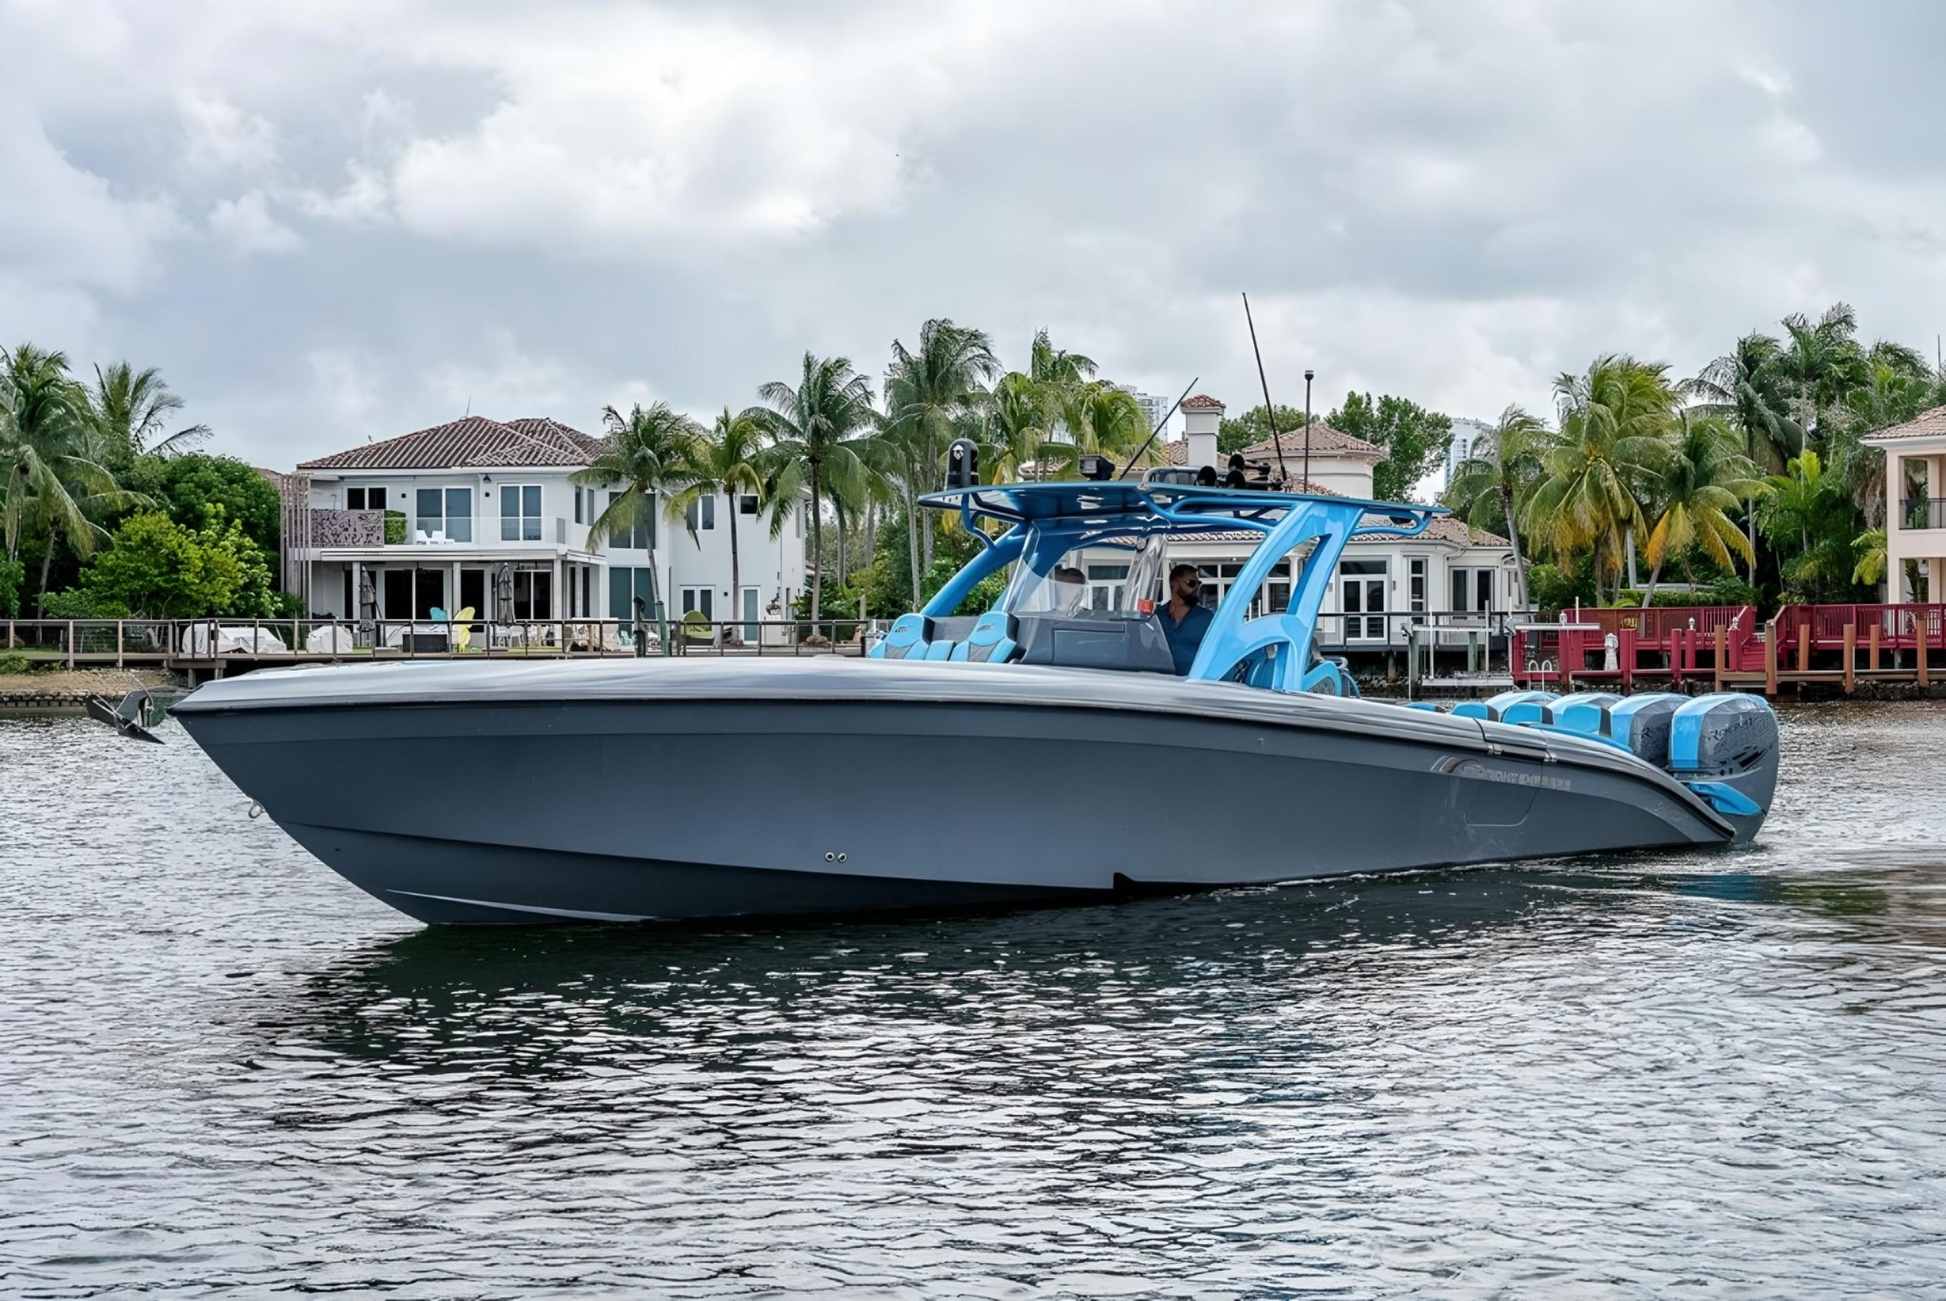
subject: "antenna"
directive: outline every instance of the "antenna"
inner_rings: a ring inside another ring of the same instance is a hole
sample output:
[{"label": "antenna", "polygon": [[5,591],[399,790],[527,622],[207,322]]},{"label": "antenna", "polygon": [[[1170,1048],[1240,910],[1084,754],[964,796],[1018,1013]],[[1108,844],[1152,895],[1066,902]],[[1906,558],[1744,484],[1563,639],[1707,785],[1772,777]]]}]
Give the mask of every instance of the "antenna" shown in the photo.
[{"label": "antenna", "polygon": [[1181,404],[1199,381],[1199,376],[1193,378],[1154,428],[1146,441],[1130,459],[1121,476],[1124,479],[1132,471]]},{"label": "antenna", "polygon": [[1290,482],[1282,451],[1281,435],[1269,391],[1246,292],[1242,296],[1253,349],[1262,388],[1266,413],[1266,423],[1270,429],[1272,442],[1276,452],[1280,476],[1285,486]]}]

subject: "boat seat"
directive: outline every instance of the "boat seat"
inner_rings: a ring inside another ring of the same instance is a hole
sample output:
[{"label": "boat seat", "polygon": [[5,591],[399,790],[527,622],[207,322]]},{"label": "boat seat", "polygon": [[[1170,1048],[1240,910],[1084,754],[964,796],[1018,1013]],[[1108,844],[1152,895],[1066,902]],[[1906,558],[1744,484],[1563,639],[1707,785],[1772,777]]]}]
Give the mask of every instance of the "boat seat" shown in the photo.
[{"label": "boat seat", "polygon": [[951,654],[952,660],[972,662],[1006,662],[1016,653],[1018,646],[1014,616],[1004,611],[994,610],[981,614],[965,640],[956,645]]},{"label": "boat seat", "polygon": [[931,636],[931,623],[926,617],[912,612],[898,617],[883,640],[869,651],[871,657],[893,659],[927,659]]},{"label": "boat seat", "polygon": [[910,658],[923,658],[930,661],[944,661],[952,658],[958,643],[950,639],[941,639],[930,642],[923,656],[914,655]]}]

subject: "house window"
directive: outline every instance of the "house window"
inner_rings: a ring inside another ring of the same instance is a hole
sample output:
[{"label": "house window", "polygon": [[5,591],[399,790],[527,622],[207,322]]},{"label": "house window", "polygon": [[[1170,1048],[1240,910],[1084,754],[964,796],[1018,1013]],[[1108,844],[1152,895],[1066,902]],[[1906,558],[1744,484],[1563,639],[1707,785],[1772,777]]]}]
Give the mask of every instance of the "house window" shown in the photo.
[{"label": "house window", "polygon": [[542,491],[540,485],[507,485],[499,490],[501,541],[540,541],[542,537],[541,513],[542,507]]},{"label": "house window", "polygon": [[686,526],[690,532],[713,530],[715,526],[715,497],[712,495],[690,502],[685,511]]},{"label": "house window", "polygon": [[419,540],[440,540],[469,543],[473,540],[472,523],[472,490],[467,488],[421,488],[416,491],[415,538]]},{"label": "house window", "polygon": [[1427,560],[1423,558],[1409,558],[1408,563],[1408,611],[1412,613],[1424,613],[1427,608]]},{"label": "house window", "polygon": [[[654,542],[654,497],[649,497],[642,515],[633,524],[609,529],[609,541],[612,546],[620,549],[649,550]],[[612,491],[608,495],[608,501],[611,508],[625,493]]]},{"label": "house window", "polygon": [[681,601],[682,613],[685,617],[693,613],[699,614],[704,621],[713,621],[713,589],[706,587],[683,587],[681,591]]},{"label": "house window", "polygon": [[637,597],[642,601],[644,618],[655,617],[653,589],[650,569],[617,567],[609,569],[609,617],[618,620],[632,620],[635,616],[633,602]]},{"label": "house window", "polygon": [[1288,610],[1292,593],[1291,562],[1287,559],[1272,567],[1250,613],[1253,618],[1264,613],[1281,614]]},{"label": "house window", "polygon": [[386,489],[380,487],[350,487],[345,490],[346,510],[384,510]]},{"label": "house window", "polygon": [[1124,609],[1125,586],[1130,566],[1126,564],[1089,564],[1087,568],[1091,609],[1097,611],[1118,611]]},{"label": "house window", "polygon": [[1341,608],[1344,618],[1344,637],[1346,642],[1386,640],[1387,627],[1385,618],[1388,562],[1384,560],[1359,559],[1340,561],[1340,586]]},{"label": "house window", "polygon": [[552,572],[544,570],[516,570],[513,575],[513,610],[515,620],[544,620],[552,618]]},{"label": "house window", "polygon": [[574,522],[581,525],[584,521],[583,489],[577,485],[574,489]]},{"label": "house window", "polygon": [[1494,591],[1494,568],[1454,568],[1450,574],[1451,609],[1456,612],[1489,612],[1495,608]]}]

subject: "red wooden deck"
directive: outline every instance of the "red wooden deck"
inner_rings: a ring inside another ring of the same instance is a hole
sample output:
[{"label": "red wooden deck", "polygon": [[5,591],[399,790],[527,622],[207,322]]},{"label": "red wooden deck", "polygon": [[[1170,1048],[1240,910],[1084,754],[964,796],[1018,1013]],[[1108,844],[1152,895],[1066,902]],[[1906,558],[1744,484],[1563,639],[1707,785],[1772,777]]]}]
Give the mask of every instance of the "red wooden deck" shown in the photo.
[{"label": "red wooden deck", "polygon": [[[1781,682],[1839,681],[1848,692],[1860,678],[1930,683],[1932,654],[1946,652],[1946,604],[1784,605],[1773,619],[1759,624],[1754,606],[1733,606],[1563,611],[1561,624],[1515,627],[1510,646],[1511,675],[1518,687],[1569,691],[1579,684],[1631,692],[1639,680],[1655,687],[1680,689],[1699,680],[1718,689],[1753,685],[1773,694]],[[1608,664],[1607,637],[1615,637],[1613,669]]]}]

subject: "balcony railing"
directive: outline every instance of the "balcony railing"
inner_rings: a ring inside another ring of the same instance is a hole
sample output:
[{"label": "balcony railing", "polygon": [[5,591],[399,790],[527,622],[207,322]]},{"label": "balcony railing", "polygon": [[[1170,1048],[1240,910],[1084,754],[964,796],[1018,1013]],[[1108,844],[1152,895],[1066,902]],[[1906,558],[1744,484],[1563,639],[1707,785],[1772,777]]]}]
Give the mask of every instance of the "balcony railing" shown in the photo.
[{"label": "balcony railing", "polygon": [[1906,530],[1946,529],[1946,498],[1919,497],[1904,499],[1902,503],[1902,527]]},{"label": "balcony railing", "polygon": [[527,545],[567,545],[571,539],[568,520],[558,516],[523,517],[410,515],[383,511],[359,511],[312,507],[309,511],[309,541],[297,543],[316,549],[397,546],[489,545],[500,547]]}]

